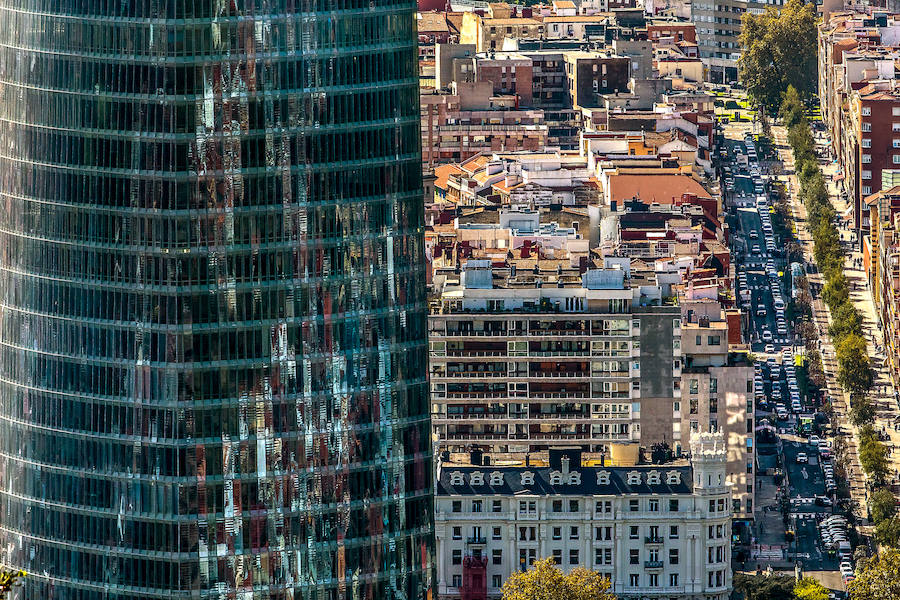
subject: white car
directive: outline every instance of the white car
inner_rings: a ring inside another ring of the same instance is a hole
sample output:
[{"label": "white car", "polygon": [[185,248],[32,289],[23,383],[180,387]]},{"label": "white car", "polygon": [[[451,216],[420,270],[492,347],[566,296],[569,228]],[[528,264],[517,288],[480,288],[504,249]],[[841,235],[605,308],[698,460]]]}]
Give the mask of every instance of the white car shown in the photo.
[{"label": "white car", "polygon": [[797,454],[796,458],[796,462],[799,463],[808,463],[808,457],[805,452],[801,452]]}]

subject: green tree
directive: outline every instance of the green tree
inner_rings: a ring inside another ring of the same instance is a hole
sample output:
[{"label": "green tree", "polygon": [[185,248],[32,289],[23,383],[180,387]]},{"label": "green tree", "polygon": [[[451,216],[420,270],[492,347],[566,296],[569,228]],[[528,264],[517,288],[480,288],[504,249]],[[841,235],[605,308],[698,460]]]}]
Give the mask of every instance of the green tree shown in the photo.
[{"label": "green tree", "polygon": [[859,435],[859,460],[863,469],[876,486],[884,485],[889,473],[889,466],[887,458],[887,450],[883,443],[880,442],[871,426],[866,426],[861,429]]},{"label": "green tree", "polygon": [[26,572],[23,570],[14,571],[4,568],[0,568],[0,600],[7,598],[14,587],[21,585],[22,581],[26,576]]},{"label": "green tree", "polygon": [[832,269],[827,276],[826,282],[822,292],[822,297],[824,301],[830,308],[835,309],[839,306],[849,301],[849,292],[845,278],[841,272]]},{"label": "green tree", "polygon": [[848,585],[852,600],[891,600],[900,598],[900,551],[893,549],[885,551],[865,562],[864,566],[858,569],[856,579]]},{"label": "green tree", "polygon": [[799,580],[794,587],[793,593],[797,600],[829,600],[829,590],[814,579],[806,577]]},{"label": "green tree", "polygon": [[780,115],[785,127],[790,129],[798,125],[806,125],[805,108],[799,93],[793,85],[789,85],[783,95],[780,111]]},{"label": "green tree", "polygon": [[891,518],[896,514],[896,499],[890,490],[883,488],[873,492],[869,499],[869,512],[873,522],[878,523]]},{"label": "green tree", "polygon": [[838,370],[837,379],[841,386],[851,394],[862,394],[869,391],[872,385],[874,377],[867,351],[865,342],[861,336],[854,334],[850,334],[842,338],[836,345],[836,355],[838,363]]},{"label": "green tree", "polygon": [[782,96],[792,85],[803,99],[810,97],[815,93],[817,81],[817,35],[815,6],[805,5],[799,0],[790,0],[779,10],[769,6],[764,14],[745,13],[739,41],[742,50],[738,65],[740,79],[753,99],[771,113],[777,111],[782,101]]},{"label": "green tree", "polygon": [[858,310],[851,303],[845,303],[838,306],[832,313],[832,322],[829,328],[829,333],[832,338],[837,341],[847,335],[852,334],[860,335],[862,328],[862,318]]},{"label": "green tree", "polygon": [[876,524],[875,531],[875,540],[881,545],[887,547],[896,547],[900,538],[900,518],[893,516]]},{"label": "green tree", "polygon": [[616,600],[615,595],[609,592],[609,581],[596,572],[580,567],[566,575],[556,566],[552,557],[537,561],[527,572],[515,572],[505,582],[502,589],[502,600]]},{"label": "green tree", "polygon": [[744,600],[794,600],[794,578],[778,575],[753,575],[742,573],[735,573],[733,580],[734,589],[742,594]]},{"label": "green tree", "polygon": [[876,405],[872,400],[864,396],[860,396],[851,402],[850,417],[852,424],[858,427],[872,424],[876,415]]}]

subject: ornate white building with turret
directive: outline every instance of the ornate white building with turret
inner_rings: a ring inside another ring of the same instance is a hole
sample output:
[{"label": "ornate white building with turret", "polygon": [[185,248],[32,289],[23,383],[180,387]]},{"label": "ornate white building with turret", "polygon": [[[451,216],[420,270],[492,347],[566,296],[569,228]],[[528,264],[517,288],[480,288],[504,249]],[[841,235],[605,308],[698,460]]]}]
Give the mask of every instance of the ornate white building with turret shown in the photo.
[{"label": "ornate white building with turret", "polygon": [[703,433],[690,438],[691,459],[664,464],[609,466],[603,461],[585,461],[577,450],[551,451],[542,465],[478,465],[444,462],[439,466],[436,490],[436,523],[438,582],[440,598],[499,598],[501,585],[515,569],[526,569],[538,558],[551,557],[566,571],[582,565],[607,575],[617,596],[625,599],[726,600],[732,587],[731,558],[731,486],[726,480],[726,444],[721,434]]}]

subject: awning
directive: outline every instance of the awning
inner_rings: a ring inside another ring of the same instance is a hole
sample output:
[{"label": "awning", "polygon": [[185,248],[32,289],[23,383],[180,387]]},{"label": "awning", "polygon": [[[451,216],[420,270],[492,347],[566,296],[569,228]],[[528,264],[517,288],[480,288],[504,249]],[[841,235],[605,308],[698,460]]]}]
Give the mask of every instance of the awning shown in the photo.
[{"label": "awning", "polygon": [[844,174],[839,172],[840,173],[836,173],[833,177],[833,181],[837,182],[840,181],[844,180]]}]

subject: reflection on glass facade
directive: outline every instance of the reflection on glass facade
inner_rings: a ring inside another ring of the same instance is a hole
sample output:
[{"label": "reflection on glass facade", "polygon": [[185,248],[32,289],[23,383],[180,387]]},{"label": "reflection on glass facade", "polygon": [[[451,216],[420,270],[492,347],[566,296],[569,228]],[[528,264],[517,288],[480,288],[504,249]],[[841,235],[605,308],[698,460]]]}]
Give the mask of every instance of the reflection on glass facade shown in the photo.
[{"label": "reflection on glass facade", "polygon": [[0,0],[0,561],[30,572],[20,598],[131,600],[173,598],[342,600],[430,598],[432,559],[431,463],[427,397],[421,188],[414,10],[413,0]]}]

